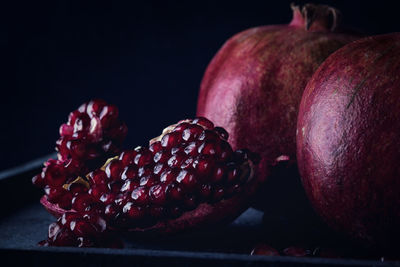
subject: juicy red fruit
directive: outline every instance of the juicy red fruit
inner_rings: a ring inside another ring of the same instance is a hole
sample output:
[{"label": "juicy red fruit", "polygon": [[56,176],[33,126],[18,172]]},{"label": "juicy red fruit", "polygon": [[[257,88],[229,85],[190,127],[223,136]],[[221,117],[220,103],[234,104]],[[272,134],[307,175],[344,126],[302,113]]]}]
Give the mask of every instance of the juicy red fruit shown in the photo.
[{"label": "juicy red fruit", "polygon": [[314,208],[332,227],[357,239],[366,245],[373,245],[398,254],[398,241],[400,237],[400,184],[399,175],[400,141],[399,137],[400,129],[399,113],[400,83],[399,73],[400,69],[400,33],[395,33],[365,38],[347,45],[330,56],[315,73],[307,85],[300,106],[297,129],[297,147],[298,163],[304,187]]},{"label": "juicy red fruit", "polygon": [[[218,222],[232,219],[247,207],[250,198],[246,184],[254,184],[252,170],[254,163],[250,158],[256,158],[249,150],[239,150],[234,152],[227,141],[228,135],[223,129],[219,128],[214,129],[213,123],[204,118],[198,118],[194,120],[186,120],[166,128],[161,136],[151,140],[149,147],[140,147],[122,152],[119,156],[110,159],[100,168],[93,171],[87,175],[90,189],[75,194],[72,201],[72,207],[80,212],[93,211],[107,219],[108,225],[114,229],[126,229],[136,231],[143,231],[154,228],[161,228],[166,232],[178,231],[205,224],[208,220]],[[222,212],[215,208],[219,204],[229,206]],[[186,140],[188,130],[196,129]],[[200,218],[211,213],[214,218]],[[231,207],[227,204],[237,197]],[[186,220],[186,223],[173,223],[180,220]],[[228,218],[223,218],[225,212]]]},{"label": "juicy red fruit", "polygon": [[[306,4],[301,10],[299,6],[292,6],[293,12],[293,19],[289,25],[272,25],[262,26],[246,30],[235,35],[227,40],[208,65],[201,83],[197,105],[197,116],[207,117],[217,125],[226,129],[230,136],[229,141],[233,149],[247,148],[260,154],[262,160],[270,165],[274,164],[275,159],[282,155],[288,155],[293,163],[296,159],[296,125],[298,110],[304,88],[312,75],[318,67],[330,54],[344,45],[358,38],[358,36],[344,32],[337,25],[339,13],[335,8],[319,5]],[[275,188],[266,189],[259,194],[261,199],[258,203],[260,207],[266,207],[269,202],[264,197],[272,194],[267,190],[278,190]],[[269,180],[270,168],[265,168],[264,164],[260,164],[256,175]],[[216,127],[215,131],[223,138],[227,133]],[[271,177],[271,179],[280,179],[280,177]]]}]

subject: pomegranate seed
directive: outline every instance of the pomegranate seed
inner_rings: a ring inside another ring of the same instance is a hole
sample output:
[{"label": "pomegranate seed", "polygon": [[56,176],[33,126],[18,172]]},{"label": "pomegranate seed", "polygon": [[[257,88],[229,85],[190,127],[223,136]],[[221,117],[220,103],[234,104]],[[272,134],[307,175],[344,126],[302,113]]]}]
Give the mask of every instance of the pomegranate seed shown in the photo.
[{"label": "pomegranate seed", "polygon": [[166,197],[165,193],[166,189],[164,185],[160,184],[150,187],[149,194],[151,202],[158,205],[162,205],[165,204]]},{"label": "pomegranate seed", "polygon": [[108,193],[109,191],[108,185],[104,184],[94,184],[96,185],[92,185],[88,192],[88,194],[92,195],[94,199],[98,200],[104,193]]},{"label": "pomegranate seed", "polygon": [[91,204],[95,202],[95,199],[91,196],[93,195],[85,194],[79,194],[72,198],[72,208],[77,211],[85,211],[86,208]]},{"label": "pomegranate seed", "polygon": [[153,143],[149,146],[149,150],[154,154],[156,154],[159,150],[160,152],[162,148],[161,143],[160,141],[157,141]]},{"label": "pomegranate seed", "polygon": [[134,205],[136,204],[132,202],[128,202],[123,208],[123,213],[127,214],[130,220],[139,220],[143,218],[145,214],[142,208]]},{"label": "pomegranate seed", "polygon": [[106,174],[109,179],[115,180],[119,179],[123,169],[122,162],[118,160],[113,160],[106,166],[105,171]]},{"label": "pomegranate seed", "polygon": [[71,204],[73,196],[72,195],[70,192],[66,191],[66,193],[62,195],[62,196],[58,201],[58,206],[63,209],[68,210],[71,208]]},{"label": "pomegranate seed", "polygon": [[65,213],[61,216],[59,220],[62,225],[69,225],[71,221],[76,219],[80,218],[80,215],[76,212],[67,212]]},{"label": "pomegranate seed", "polygon": [[140,186],[132,191],[131,196],[132,201],[137,205],[141,205],[142,206],[148,203],[148,190],[146,187],[142,186]]},{"label": "pomegranate seed", "polygon": [[133,150],[128,150],[130,151],[125,151],[120,154],[119,159],[122,163],[125,166],[129,165],[133,163],[135,158],[138,153],[137,152]]},{"label": "pomegranate seed", "polygon": [[187,122],[181,122],[183,123],[179,123],[174,129],[174,132],[181,132],[187,128],[191,126],[191,124]]},{"label": "pomegranate seed", "polygon": [[180,166],[185,159],[185,155],[181,153],[179,154],[177,154],[173,155],[169,158],[167,163],[170,168],[176,168]]},{"label": "pomegranate seed", "polygon": [[123,207],[129,200],[130,202],[130,194],[118,194],[114,202],[118,207]]},{"label": "pomegranate seed", "polygon": [[204,128],[208,129],[212,129],[214,128],[214,124],[209,120],[203,117],[198,117],[194,119],[192,123],[194,124],[198,124],[203,126]]},{"label": "pomegranate seed", "polygon": [[95,116],[99,116],[101,113],[103,109],[107,104],[104,100],[98,99],[90,101],[87,105],[87,113],[90,115]]},{"label": "pomegranate seed", "polygon": [[228,140],[229,136],[228,132],[223,128],[221,127],[215,127],[214,130],[222,139],[227,140]]},{"label": "pomegranate seed", "polygon": [[224,166],[222,165],[218,166],[217,166],[214,171],[214,175],[210,176],[213,178],[211,182],[216,183],[221,183],[225,178],[226,170]]},{"label": "pomegranate seed", "polygon": [[193,169],[194,158],[192,157],[187,158],[181,165],[180,168],[183,169]]},{"label": "pomegranate seed", "polygon": [[218,145],[214,142],[213,141],[209,142],[205,142],[201,143],[201,144],[198,148],[198,152],[199,154],[208,155],[215,155],[219,153]]},{"label": "pomegranate seed", "polygon": [[255,246],[251,253],[251,255],[256,255],[273,256],[278,256],[280,255],[278,251],[275,249],[265,244],[259,244]]},{"label": "pomegranate seed", "polygon": [[233,151],[231,147],[227,142],[222,140],[220,143],[220,160],[223,161],[229,161],[231,160],[233,155]]},{"label": "pomegranate seed", "polygon": [[103,126],[104,127],[106,128],[111,127],[115,120],[116,122],[118,115],[118,109],[116,106],[112,105],[109,105],[104,107],[100,115],[100,119]]},{"label": "pomegranate seed", "polygon": [[140,167],[138,170],[138,176],[141,177],[151,175],[153,172],[153,167],[151,166],[146,166],[144,167]]},{"label": "pomegranate seed", "polygon": [[171,148],[178,145],[181,141],[182,137],[180,133],[178,132],[172,132],[167,134],[162,137],[161,142],[162,147],[167,148]]},{"label": "pomegranate seed", "polygon": [[216,142],[220,141],[220,139],[219,135],[215,132],[211,130],[204,130],[200,135],[198,138],[199,141],[216,141]]},{"label": "pomegranate seed", "polygon": [[198,153],[198,147],[196,143],[197,142],[191,142],[185,147],[184,151],[187,155],[194,156],[196,156]]},{"label": "pomegranate seed", "polygon": [[160,181],[163,183],[167,183],[168,184],[175,180],[175,179],[178,175],[180,171],[179,169],[170,169],[163,172],[160,177]]},{"label": "pomegranate seed", "polygon": [[106,173],[102,170],[98,169],[94,171],[90,173],[89,172],[88,178],[89,182],[91,185],[96,184],[104,184],[106,183],[108,179]]},{"label": "pomegranate seed", "polygon": [[44,177],[44,175],[40,174],[36,175],[32,178],[32,183],[36,186],[40,188],[41,188],[45,187],[47,183]]},{"label": "pomegranate seed", "polygon": [[144,166],[152,162],[152,154],[149,150],[145,149],[142,149],[136,156],[134,160],[134,163],[140,167]]},{"label": "pomegranate seed", "polygon": [[202,127],[198,125],[190,125],[189,127],[185,129],[182,133],[182,138],[183,140],[188,142],[196,140],[203,132],[204,131],[203,127]]},{"label": "pomegranate seed", "polygon": [[168,185],[166,190],[167,194],[168,197],[172,200],[178,202],[183,198],[183,191],[180,186],[174,183],[172,183]]},{"label": "pomegranate seed", "polygon": [[82,219],[79,219],[71,221],[70,226],[71,231],[76,235],[79,236],[96,236],[97,232],[96,228],[93,225],[86,221]]},{"label": "pomegranate seed", "polygon": [[158,151],[154,156],[153,159],[155,163],[163,163],[167,162],[167,161],[170,157],[170,153],[168,153],[168,152],[164,150],[162,150]]},{"label": "pomegranate seed", "polygon": [[47,196],[48,201],[52,203],[57,203],[63,196],[63,195],[67,193],[65,189],[62,187],[52,187],[46,186],[44,189],[45,193]]},{"label": "pomegranate seed", "polygon": [[137,181],[135,181],[131,179],[127,180],[126,180],[122,187],[120,191],[123,193],[128,192],[132,192],[133,190],[139,186],[139,182]]},{"label": "pomegranate seed", "polygon": [[88,191],[88,189],[84,184],[80,183],[72,183],[68,186],[67,190],[71,192],[72,195],[87,193]]},{"label": "pomegranate seed", "polygon": [[50,224],[48,230],[48,235],[49,239],[54,239],[57,235],[60,232],[61,228],[60,224],[57,222],[53,222],[55,223]]},{"label": "pomegranate seed", "polygon": [[213,193],[212,200],[216,202],[217,202],[223,199],[224,195],[224,193],[225,193],[223,188],[216,188],[216,189]]},{"label": "pomegranate seed", "polygon": [[54,187],[61,186],[65,183],[67,179],[64,167],[60,164],[52,164],[45,167],[45,179],[51,187],[52,186],[56,186]]},{"label": "pomegranate seed", "polygon": [[153,174],[157,176],[160,175],[166,170],[167,166],[163,164],[159,163],[155,165],[153,170]]},{"label": "pomegranate seed", "polygon": [[193,166],[198,175],[204,177],[209,175],[214,171],[215,165],[215,160],[211,157],[207,155],[202,155],[193,162]]},{"label": "pomegranate seed", "polygon": [[176,179],[177,182],[181,184],[182,184],[183,187],[187,189],[195,189],[193,188],[197,185],[197,181],[194,175],[191,171],[185,170],[181,170]]},{"label": "pomegranate seed", "polygon": [[121,178],[123,180],[129,179],[133,179],[137,177],[138,177],[138,168],[135,166],[128,166],[127,168],[126,166],[122,173]]},{"label": "pomegranate seed", "polygon": [[118,208],[114,205],[116,204],[110,204],[106,206],[104,212],[105,217],[109,219],[109,220],[113,219],[117,216],[118,212]]},{"label": "pomegranate seed", "polygon": [[107,193],[103,194],[100,198],[100,201],[104,203],[104,205],[107,205],[113,203],[116,197],[115,194],[111,193]]}]

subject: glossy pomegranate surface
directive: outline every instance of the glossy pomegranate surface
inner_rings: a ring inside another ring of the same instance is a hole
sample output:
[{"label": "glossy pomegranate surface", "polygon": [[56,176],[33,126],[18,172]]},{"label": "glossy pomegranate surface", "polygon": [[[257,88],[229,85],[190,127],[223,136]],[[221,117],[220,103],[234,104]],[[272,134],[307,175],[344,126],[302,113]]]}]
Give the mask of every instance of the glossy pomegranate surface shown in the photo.
[{"label": "glossy pomegranate surface", "polygon": [[[338,27],[339,11],[331,7],[307,4],[302,9],[293,5],[293,19],[289,25],[278,25],[262,26],[246,30],[235,35],[227,41],[208,65],[201,84],[198,100],[197,115],[207,117],[215,123],[225,128],[230,134],[230,143],[234,149],[246,147],[256,152],[273,164],[277,157],[285,155],[294,161],[296,153],[295,134],[298,108],[305,85],[313,73],[326,57],[339,48],[357,38],[353,35],[344,33]],[[267,173],[260,171],[260,177],[266,177]]]},{"label": "glossy pomegranate surface", "polygon": [[[112,230],[160,233],[164,234],[185,231],[195,228],[201,228],[229,222],[242,213],[248,206],[259,182],[254,175],[253,167],[259,162],[258,155],[244,149],[233,151],[228,141],[228,134],[222,127],[214,127],[213,123],[207,119],[199,117],[192,120],[183,120],[164,129],[162,135],[151,140],[148,147],[138,147],[132,150],[125,150],[119,155],[108,160],[102,167],[91,172],[85,177],[79,177],[67,186],[74,188],[73,198],[69,201],[73,212],[92,212],[102,217]],[[55,216],[60,217],[66,211],[58,203],[51,203],[48,193],[41,199],[41,203]]]},{"label": "glossy pomegranate surface", "polygon": [[315,209],[331,226],[360,240],[365,244],[372,244],[398,250],[398,241],[400,237],[400,163],[400,122],[399,118],[400,108],[400,33],[365,38],[347,45],[330,56],[315,73],[305,89],[300,108],[297,129],[297,156],[303,184]]}]

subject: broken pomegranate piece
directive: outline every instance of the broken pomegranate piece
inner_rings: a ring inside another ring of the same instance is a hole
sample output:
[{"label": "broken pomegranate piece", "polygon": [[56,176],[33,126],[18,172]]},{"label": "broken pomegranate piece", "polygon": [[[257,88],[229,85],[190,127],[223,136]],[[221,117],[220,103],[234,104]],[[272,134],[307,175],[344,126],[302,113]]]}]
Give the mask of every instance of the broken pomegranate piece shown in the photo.
[{"label": "broken pomegranate piece", "polygon": [[[126,150],[118,156],[108,159],[102,167],[91,172],[84,178],[79,177],[68,186],[75,189],[70,205],[75,212],[94,212],[106,219],[109,229],[126,231],[159,233],[167,234],[229,222],[238,216],[249,206],[251,199],[260,182],[254,175],[254,165],[258,163],[259,156],[247,150],[233,151],[228,141],[228,133],[220,127],[214,127],[212,122],[204,118],[197,118],[193,120],[184,120],[166,128],[160,136],[151,140],[148,147],[138,147],[132,150]],[[62,216],[65,211],[58,205],[50,203],[48,194],[41,198],[41,203],[56,217]],[[88,190],[73,185],[83,179],[87,180]]]}]

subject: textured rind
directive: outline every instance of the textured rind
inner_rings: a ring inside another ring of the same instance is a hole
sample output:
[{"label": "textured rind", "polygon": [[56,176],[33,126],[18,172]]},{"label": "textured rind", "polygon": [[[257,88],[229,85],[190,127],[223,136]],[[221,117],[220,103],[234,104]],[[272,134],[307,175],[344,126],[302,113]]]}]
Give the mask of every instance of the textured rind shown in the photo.
[{"label": "textured rind", "polygon": [[300,105],[297,129],[297,157],[303,184],[316,211],[333,227],[369,244],[384,247],[398,248],[400,217],[400,118],[400,33],[390,34],[366,38],[352,43],[335,52],[321,65],[307,85]]},{"label": "textured rind", "polygon": [[[159,222],[153,226],[145,228],[132,228],[125,230],[129,232],[150,234],[167,235],[180,232],[184,232],[196,229],[203,229],[209,227],[214,227],[217,225],[222,225],[232,221],[248,208],[256,192],[262,181],[254,173],[254,165],[249,161],[252,170],[248,182],[243,187],[243,191],[240,193],[232,197],[213,204],[201,203],[196,209],[183,213],[179,218]],[[40,202],[49,212],[51,214],[57,218],[67,211],[59,208],[57,204],[53,204],[48,201],[46,195],[41,198]],[[266,168],[265,161],[261,161],[258,165],[262,168]],[[114,229],[112,230],[120,231],[120,229]]]},{"label": "textured rind", "polygon": [[[341,33],[305,31],[304,27],[285,25],[276,25],[253,28],[237,34],[228,40],[214,57],[207,68],[202,81],[198,98],[197,115],[207,117],[217,125],[224,127],[230,134],[229,142],[234,149],[245,147],[260,154],[265,159],[272,163],[278,156],[287,155],[294,161],[296,156],[295,133],[298,108],[304,87],[311,76],[324,59],[334,51],[358,37],[353,35]],[[265,178],[266,174],[260,171],[259,175]]]}]

